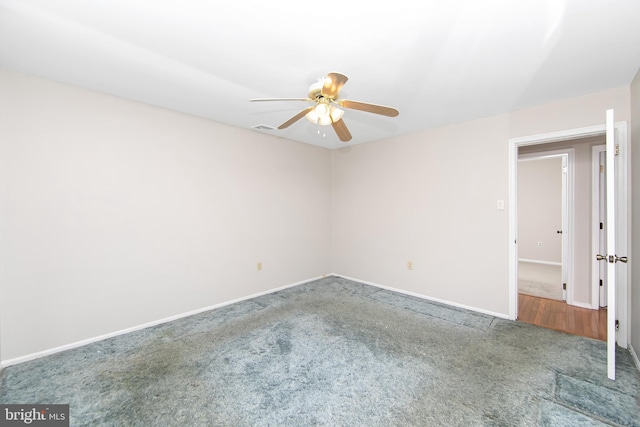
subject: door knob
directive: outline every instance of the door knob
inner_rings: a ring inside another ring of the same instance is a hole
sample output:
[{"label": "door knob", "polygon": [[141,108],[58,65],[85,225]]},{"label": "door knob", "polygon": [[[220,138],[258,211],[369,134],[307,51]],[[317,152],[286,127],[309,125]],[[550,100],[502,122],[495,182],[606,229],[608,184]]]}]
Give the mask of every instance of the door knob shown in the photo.
[{"label": "door knob", "polygon": [[563,233],[562,230],[557,230],[556,233],[558,234],[562,234]]},{"label": "door knob", "polygon": [[616,256],[618,255],[612,256],[605,256],[598,254],[596,256],[596,260],[599,261],[604,260],[608,260],[609,263],[614,263],[620,261],[618,262],[627,263],[629,259],[625,256],[621,257]]}]

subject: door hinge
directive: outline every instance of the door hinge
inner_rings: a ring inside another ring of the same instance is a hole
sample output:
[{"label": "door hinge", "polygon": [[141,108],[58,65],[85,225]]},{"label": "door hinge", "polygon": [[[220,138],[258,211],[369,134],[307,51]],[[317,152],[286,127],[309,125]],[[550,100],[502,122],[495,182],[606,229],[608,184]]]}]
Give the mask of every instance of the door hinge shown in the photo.
[{"label": "door hinge", "polygon": [[567,287],[567,284],[565,283],[562,284],[562,289],[566,291]]},{"label": "door hinge", "polygon": [[604,165],[600,165],[600,173],[604,173]]},{"label": "door hinge", "polygon": [[603,281],[601,278],[599,281],[599,286],[602,287],[603,285]]},{"label": "door hinge", "polygon": [[599,224],[600,230],[603,230],[603,224],[601,221]]},{"label": "door hinge", "polygon": [[620,323],[619,325],[619,320],[616,320],[615,323],[615,330],[618,331],[619,331]]},{"label": "door hinge", "polygon": [[619,155],[620,150],[619,148],[619,144],[616,144],[615,147],[615,155]]}]

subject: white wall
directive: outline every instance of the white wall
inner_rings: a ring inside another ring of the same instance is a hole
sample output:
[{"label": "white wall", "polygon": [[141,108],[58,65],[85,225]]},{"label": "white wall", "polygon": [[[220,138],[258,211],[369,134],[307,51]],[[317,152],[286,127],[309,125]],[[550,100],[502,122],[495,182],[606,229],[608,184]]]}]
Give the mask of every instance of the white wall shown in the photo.
[{"label": "white wall", "polygon": [[518,250],[519,258],[560,264],[562,260],[562,236],[556,232],[562,229],[562,159],[558,157],[519,160],[518,165],[518,237],[519,243]]},{"label": "white wall", "polygon": [[[0,69],[0,312],[1,360],[7,360],[110,333],[330,273],[331,151],[285,140]],[[256,272],[256,262],[263,262],[263,271]]]},{"label": "white wall", "polygon": [[631,345],[639,357],[640,355],[640,238],[640,69],[634,79],[630,87],[631,107],[631,145],[632,193],[634,197],[632,201],[632,233],[630,263],[632,269],[631,292],[631,307],[630,311],[631,315]]},{"label": "white wall", "polygon": [[[616,120],[629,120],[629,87],[616,89],[529,109],[424,131],[393,139],[343,148],[333,152],[333,271],[358,279],[507,316],[508,310],[508,140],[512,138],[603,124],[606,108],[616,108]],[[505,200],[505,211],[496,210],[496,200]],[[414,270],[407,270],[407,261],[413,261]]]}]

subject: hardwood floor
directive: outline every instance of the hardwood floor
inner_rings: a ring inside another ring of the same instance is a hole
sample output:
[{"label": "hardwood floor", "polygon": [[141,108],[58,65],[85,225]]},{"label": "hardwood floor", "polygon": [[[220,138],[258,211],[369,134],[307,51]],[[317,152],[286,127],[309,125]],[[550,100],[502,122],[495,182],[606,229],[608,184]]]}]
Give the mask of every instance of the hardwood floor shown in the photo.
[{"label": "hardwood floor", "polygon": [[560,301],[536,297],[524,294],[518,294],[518,320],[524,322],[577,335],[593,338],[606,341],[607,337],[607,312],[606,308],[595,310],[568,305],[564,301]]}]

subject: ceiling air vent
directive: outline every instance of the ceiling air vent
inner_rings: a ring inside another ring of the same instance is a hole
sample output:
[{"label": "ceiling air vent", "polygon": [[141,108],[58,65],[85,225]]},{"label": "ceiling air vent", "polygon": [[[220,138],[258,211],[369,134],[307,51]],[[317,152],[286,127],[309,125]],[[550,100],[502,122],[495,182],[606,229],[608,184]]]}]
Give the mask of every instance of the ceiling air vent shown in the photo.
[{"label": "ceiling air vent", "polygon": [[252,127],[253,129],[262,130],[273,130],[277,129],[275,127],[263,124],[259,124],[257,125],[253,125]]}]

